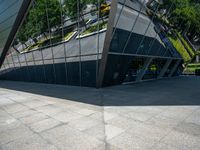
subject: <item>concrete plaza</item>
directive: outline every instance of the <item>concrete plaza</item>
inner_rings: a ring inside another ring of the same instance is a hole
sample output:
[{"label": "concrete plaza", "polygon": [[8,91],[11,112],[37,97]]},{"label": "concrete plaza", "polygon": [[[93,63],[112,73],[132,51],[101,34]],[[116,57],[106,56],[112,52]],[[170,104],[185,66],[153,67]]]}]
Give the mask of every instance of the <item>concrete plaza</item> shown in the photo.
[{"label": "concrete plaza", "polygon": [[163,80],[145,82],[137,84],[121,85],[100,89],[81,87],[65,86],[18,82],[4,81],[0,81],[0,149],[5,150],[85,150],[152,150],[200,150],[200,78],[183,76],[175,78]]}]

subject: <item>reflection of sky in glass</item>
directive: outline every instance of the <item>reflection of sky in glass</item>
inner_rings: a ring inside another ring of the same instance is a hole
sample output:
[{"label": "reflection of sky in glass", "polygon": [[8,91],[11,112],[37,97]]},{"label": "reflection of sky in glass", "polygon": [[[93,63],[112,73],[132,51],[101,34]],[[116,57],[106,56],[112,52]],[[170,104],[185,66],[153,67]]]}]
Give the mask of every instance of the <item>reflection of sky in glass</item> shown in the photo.
[{"label": "reflection of sky in glass", "polygon": [[18,12],[22,3],[22,0],[19,0],[15,1],[1,1],[0,6],[0,56],[2,52],[2,51],[4,47],[10,32],[12,28]]}]

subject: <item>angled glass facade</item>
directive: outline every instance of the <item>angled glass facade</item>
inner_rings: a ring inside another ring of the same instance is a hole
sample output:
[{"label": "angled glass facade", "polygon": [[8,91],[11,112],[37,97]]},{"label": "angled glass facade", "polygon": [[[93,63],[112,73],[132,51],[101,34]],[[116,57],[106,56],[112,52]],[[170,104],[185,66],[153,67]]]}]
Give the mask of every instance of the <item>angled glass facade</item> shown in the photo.
[{"label": "angled glass facade", "polygon": [[16,1],[12,0],[8,1],[2,1],[4,0],[0,1],[0,36],[1,34],[0,41],[0,54],[2,54],[3,48],[5,45],[8,38],[10,32],[13,27],[15,20],[19,11],[20,7],[21,6],[23,1],[22,0]]},{"label": "angled glass facade", "polygon": [[160,5],[154,5],[153,9],[148,8],[152,3],[142,0],[120,0],[116,1],[106,0],[91,1],[69,0],[33,0],[27,15],[12,44],[6,55],[0,71],[0,79],[22,81],[82,86],[101,87],[128,82],[162,78],[181,74],[182,70],[182,58],[167,37],[162,21],[158,20],[156,16],[159,9]]},{"label": "angled glass facade", "polygon": [[[164,23],[157,18],[156,13],[159,9],[160,5],[156,5],[156,10],[149,9],[148,6],[150,1],[143,0],[139,1],[135,0],[118,0],[116,6],[116,12],[113,17],[113,24],[110,30],[114,31],[108,36],[112,37],[110,41],[110,45],[105,50],[105,56],[103,61],[108,64],[102,67],[105,72],[101,83],[103,86],[117,84],[124,82],[141,81],[147,79],[154,79],[158,77],[165,63],[169,60],[174,60],[178,62],[181,58],[181,57],[168,38],[166,31],[162,31],[162,26],[164,29]],[[152,58],[149,63],[149,65],[147,61]],[[181,62],[179,66],[181,68]],[[175,73],[172,74],[175,75]]]}]

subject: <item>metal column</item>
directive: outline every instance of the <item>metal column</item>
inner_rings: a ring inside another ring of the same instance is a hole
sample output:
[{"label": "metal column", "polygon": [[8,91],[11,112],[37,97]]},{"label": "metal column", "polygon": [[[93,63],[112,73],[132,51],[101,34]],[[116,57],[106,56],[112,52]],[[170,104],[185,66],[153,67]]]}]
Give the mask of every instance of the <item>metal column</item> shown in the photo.
[{"label": "metal column", "polygon": [[158,77],[158,79],[162,78],[165,74],[167,70],[168,69],[170,64],[171,64],[172,60],[173,59],[168,59],[162,69]]},{"label": "metal column", "polygon": [[177,60],[177,61],[171,71],[169,75],[168,76],[168,77],[172,77],[172,76],[178,67],[181,62],[181,60]]},{"label": "metal column", "polygon": [[145,62],[142,70],[137,74],[136,81],[141,81],[143,77],[144,76],[146,71],[153,59],[154,58],[147,58]]}]

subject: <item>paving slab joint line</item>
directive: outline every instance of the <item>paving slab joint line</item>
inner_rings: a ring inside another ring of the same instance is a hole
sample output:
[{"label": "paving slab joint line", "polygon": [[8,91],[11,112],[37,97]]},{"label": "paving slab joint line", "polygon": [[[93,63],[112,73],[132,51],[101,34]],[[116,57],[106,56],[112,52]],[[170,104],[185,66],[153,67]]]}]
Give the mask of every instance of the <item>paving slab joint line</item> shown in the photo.
[{"label": "paving slab joint line", "polygon": [[100,102],[102,109],[102,120],[104,128],[103,127],[104,132],[103,130],[104,134],[103,142],[105,143],[105,150],[108,150],[109,149],[109,145],[107,141],[106,130],[105,113],[104,115],[105,110],[104,105],[104,99],[103,98],[104,96],[101,90],[100,89],[99,93],[101,101]]},{"label": "paving slab joint line", "polygon": [[[28,126],[22,122],[22,121],[17,118],[16,118],[11,114],[7,112],[4,110],[3,111],[7,113],[18,121],[20,122],[26,127],[34,133],[36,132],[33,131],[32,130],[29,126]],[[18,139],[20,139],[22,138],[19,138],[15,139],[3,144],[4,145],[8,144]],[[36,133],[36,134],[37,134],[38,133]],[[1,145],[0,144],[0,146],[1,146]]]},{"label": "paving slab joint line", "polygon": [[[174,129],[184,122],[191,114],[195,113],[198,109],[199,108],[197,108],[188,115],[174,127],[173,128],[169,130],[169,132],[165,135],[156,143],[152,146],[152,148],[156,146],[156,144],[161,143],[162,140],[167,136],[174,131]],[[173,145],[172,147],[174,147]]]},{"label": "paving slab joint line", "polygon": [[43,130],[44,131],[39,132],[39,134],[53,129],[61,126],[66,125],[69,123],[67,122],[68,123],[59,122],[61,123],[51,128]]},{"label": "paving slab joint line", "polygon": [[[49,141],[45,139],[37,132],[36,132],[30,128],[27,124],[23,123],[22,121],[17,118],[15,118],[11,113],[12,118],[13,117],[20,122],[26,127],[30,130],[35,134],[37,135],[49,144],[54,146],[59,150],[59,148],[54,145],[54,144]],[[10,143],[16,140],[18,139],[16,139],[7,143],[6,144]],[[17,138],[20,139],[22,138]]]},{"label": "paving slab joint line", "polygon": [[[49,118],[53,119],[59,122],[60,122],[60,121],[47,114],[43,113],[45,112],[40,112],[36,109],[34,108],[30,108],[30,110],[37,111],[35,112],[41,113],[45,115]],[[22,105],[27,107],[29,107],[25,105],[25,104],[18,102]],[[59,113],[61,112],[57,112],[55,115]],[[49,105],[44,105],[47,106],[52,104],[47,104]],[[32,116],[30,115],[32,114],[28,115],[28,116]],[[15,118],[14,115],[13,117]],[[36,108],[38,108],[37,106]],[[39,105],[39,107],[40,107],[40,106]],[[20,112],[21,112],[21,111],[20,110]],[[11,115],[12,115],[12,114],[11,113]],[[27,117],[27,116],[26,115],[26,117]],[[47,119],[47,118],[46,117],[46,119]],[[62,123],[62,122],[61,121],[61,123]]]}]

